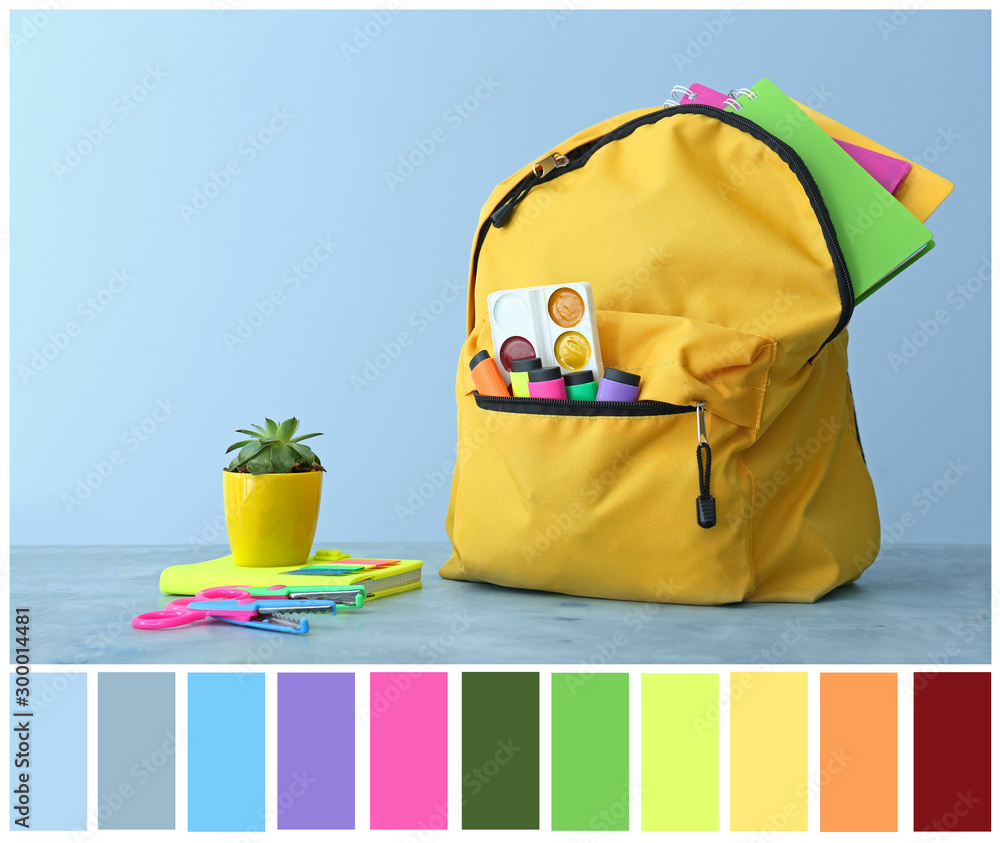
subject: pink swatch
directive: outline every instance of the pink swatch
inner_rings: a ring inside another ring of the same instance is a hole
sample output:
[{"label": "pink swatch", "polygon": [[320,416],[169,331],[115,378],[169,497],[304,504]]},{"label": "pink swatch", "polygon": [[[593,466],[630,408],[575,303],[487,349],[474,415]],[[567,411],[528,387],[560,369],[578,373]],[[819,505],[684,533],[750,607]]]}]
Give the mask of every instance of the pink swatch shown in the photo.
[{"label": "pink swatch", "polygon": [[370,829],[435,830],[447,828],[447,673],[388,673],[372,672],[370,678]]}]

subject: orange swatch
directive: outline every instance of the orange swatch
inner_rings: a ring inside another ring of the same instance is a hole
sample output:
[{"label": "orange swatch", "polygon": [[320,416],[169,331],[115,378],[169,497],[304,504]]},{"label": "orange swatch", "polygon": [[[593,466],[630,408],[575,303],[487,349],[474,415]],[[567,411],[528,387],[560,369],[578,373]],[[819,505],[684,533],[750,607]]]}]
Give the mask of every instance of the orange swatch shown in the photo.
[{"label": "orange swatch", "polygon": [[820,679],[820,824],[822,832],[838,831],[897,832],[897,673],[822,673]]}]

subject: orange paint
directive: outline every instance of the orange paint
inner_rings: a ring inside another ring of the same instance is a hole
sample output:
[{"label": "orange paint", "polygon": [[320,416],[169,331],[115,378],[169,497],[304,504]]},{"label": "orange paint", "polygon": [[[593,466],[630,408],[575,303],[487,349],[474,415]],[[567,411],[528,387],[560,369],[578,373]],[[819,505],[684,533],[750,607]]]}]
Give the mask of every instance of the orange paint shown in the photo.
[{"label": "orange paint", "polygon": [[822,673],[820,679],[820,824],[822,832],[840,831],[897,832],[897,732],[897,673]]},{"label": "orange paint", "polygon": [[554,346],[554,353],[557,361],[563,368],[575,371],[583,368],[591,358],[591,350],[589,342],[581,333],[574,331],[567,331],[558,337]]},{"label": "orange paint", "polygon": [[559,326],[569,328],[578,324],[584,316],[585,308],[583,299],[579,293],[569,288],[563,287],[554,291],[549,299],[548,308],[551,319]]}]

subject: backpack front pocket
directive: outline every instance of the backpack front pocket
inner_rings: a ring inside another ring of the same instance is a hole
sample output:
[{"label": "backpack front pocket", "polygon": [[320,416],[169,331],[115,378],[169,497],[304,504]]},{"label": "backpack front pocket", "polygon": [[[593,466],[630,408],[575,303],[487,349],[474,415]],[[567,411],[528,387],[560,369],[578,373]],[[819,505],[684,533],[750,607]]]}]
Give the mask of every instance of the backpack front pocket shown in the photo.
[{"label": "backpack front pocket", "polygon": [[[753,478],[738,456],[753,441],[773,349],[773,340],[674,317],[598,312],[602,344],[607,364],[639,372],[643,376],[642,401],[623,403],[481,396],[472,390],[460,397],[458,460],[448,525],[455,552],[441,572],[443,576],[580,595],[663,602],[717,604],[742,600],[754,587],[751,537]],[[698,501],[714,498],[717,519],[713,527],[700,526]],[[695,404],[705,405],[704,423],[711,459],[699,433]],[[619,342],[624,336],[640,341],[632,348]],[[643,325],[659,339],[645,341]],[[669,335],[675,341],[669,350],[660,344]]]}]

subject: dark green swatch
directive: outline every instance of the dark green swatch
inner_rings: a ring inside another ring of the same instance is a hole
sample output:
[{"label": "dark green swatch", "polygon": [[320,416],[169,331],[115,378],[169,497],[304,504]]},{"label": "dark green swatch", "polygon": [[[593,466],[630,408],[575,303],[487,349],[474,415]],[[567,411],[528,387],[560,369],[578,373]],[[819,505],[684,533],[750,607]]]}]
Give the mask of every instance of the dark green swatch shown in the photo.
[{"label": "dark green swatch", "polygon": [[539,674],[535,672],[463,672],[462,697],[462,828],[467,829],[539,829]]},{"label": "dark green swatch", "polygon": [[553,673],[552,678],[552,830],[629,830],[629,780],[628,673]]}]

